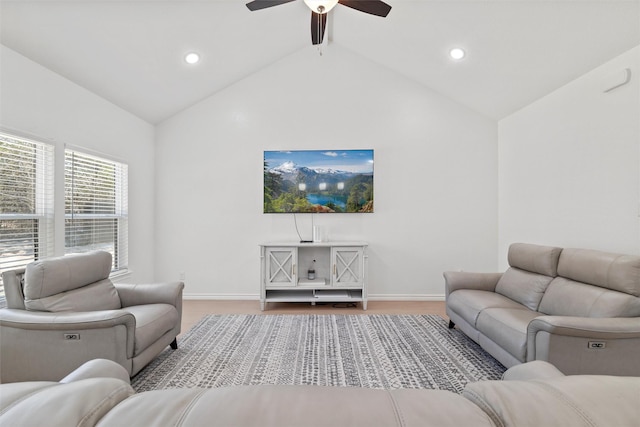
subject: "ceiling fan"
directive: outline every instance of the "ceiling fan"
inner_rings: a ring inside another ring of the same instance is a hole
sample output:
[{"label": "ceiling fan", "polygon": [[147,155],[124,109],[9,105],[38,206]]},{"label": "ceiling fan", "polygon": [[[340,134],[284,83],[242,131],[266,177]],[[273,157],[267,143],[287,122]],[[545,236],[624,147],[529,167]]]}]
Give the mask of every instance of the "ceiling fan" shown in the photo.
[{"label": "ceiling fan", "polygon": [[[304,0],[305,4],[312,10],[311,21],[311,36],[313,45],[317,45],[322,43],[324,36],[326,24],[326,16],[329,11],[339,3],[346,6],[362,12],[386,18],[392,7],[380,0]],[[254,11],[263,9],[291,2],[296,0],[254,0],[246,4],[249,10]]]}]

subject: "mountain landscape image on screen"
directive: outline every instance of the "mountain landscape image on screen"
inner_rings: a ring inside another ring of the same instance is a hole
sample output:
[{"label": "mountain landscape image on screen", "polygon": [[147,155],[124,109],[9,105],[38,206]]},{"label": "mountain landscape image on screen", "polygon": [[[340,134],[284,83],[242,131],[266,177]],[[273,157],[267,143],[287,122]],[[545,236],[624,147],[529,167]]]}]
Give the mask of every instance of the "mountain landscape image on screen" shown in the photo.
[{"label": "mountain landscape image on screen", "polygon": [[297,150],[295,151],[264,151],[264,213],[373,213],[373,150]]}]

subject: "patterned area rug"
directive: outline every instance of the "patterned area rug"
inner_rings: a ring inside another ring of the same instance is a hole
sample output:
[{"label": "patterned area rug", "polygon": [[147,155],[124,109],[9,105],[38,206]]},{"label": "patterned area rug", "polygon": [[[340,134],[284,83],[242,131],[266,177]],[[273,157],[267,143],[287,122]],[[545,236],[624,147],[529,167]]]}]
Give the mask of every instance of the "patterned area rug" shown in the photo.
[{"label": "patterned area rug", "polygon": [[480,380],[500,379],[505,368],[460,331],[448,329],[444,318],[433,315],[207,315],[179,340],[179,350],[168,349],[132,379],[132,387],[138,391],[184,387],[212,387],[267,384],[348,386],[384,389],[413,388],[442,389],[460,393],[467,383]]}]

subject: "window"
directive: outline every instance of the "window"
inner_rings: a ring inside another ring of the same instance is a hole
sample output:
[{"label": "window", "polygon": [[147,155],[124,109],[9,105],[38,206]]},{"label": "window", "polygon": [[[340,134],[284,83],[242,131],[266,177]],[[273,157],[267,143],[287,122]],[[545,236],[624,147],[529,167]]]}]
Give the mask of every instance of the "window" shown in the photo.
[{"label": "window", "polygon": [[105,250],[113,255],[113,272],[124,271],[128,267],[128,166],[124,164],[71,150],[65,150],[65,253],[74,253],[95,250]]},{"label": "window", "polygon": [[53,255],[54,250],[53,203],[53,172],[54,146],[0,133],[0,272],[23,267],[30,262]]}]

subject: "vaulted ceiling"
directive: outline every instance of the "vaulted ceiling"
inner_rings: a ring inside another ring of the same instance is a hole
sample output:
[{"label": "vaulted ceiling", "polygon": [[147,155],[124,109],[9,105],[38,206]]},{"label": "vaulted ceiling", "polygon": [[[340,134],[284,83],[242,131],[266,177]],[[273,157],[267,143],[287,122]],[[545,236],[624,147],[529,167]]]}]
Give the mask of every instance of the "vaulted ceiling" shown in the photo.
[{"label": "vaulted ceiling", "polygon": [[[0,43],[151,123],[157,123],[277,61],[303,49],[318,49],[311,45],[309,8],[301,0],[254,12],[249,11],[245,5],[249,0],[36,0],[0,0]],[[640,44],[640,0],[385,0],[393,7],[387,18],[368,15],[338,4],[328,15],[327,43],[321,47],[323,55],[330,55],[332,46],[337,45],[376,64],[393,70],[491,118],[500,119],[622,53]],[[452,47],[462,47],[468,54],[462,61],[452,61],[447,54]],[[184,62],[184,54],[189,51],[197,51],[203,59],[195,67]]]}]

